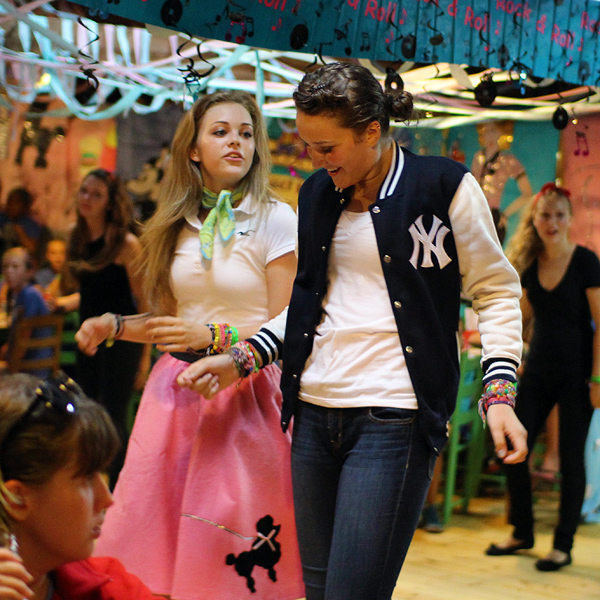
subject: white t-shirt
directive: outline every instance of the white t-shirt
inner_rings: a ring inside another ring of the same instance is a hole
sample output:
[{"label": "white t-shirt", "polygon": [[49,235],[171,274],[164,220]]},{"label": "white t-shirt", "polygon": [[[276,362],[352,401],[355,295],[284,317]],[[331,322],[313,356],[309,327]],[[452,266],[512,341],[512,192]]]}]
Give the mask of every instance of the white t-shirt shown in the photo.
[{"label": "white t-shirt", "polygon": [[179,237],[171,270],[170,284],[177,302],[177,316],[202,323],[217,322],[228,322],[238,327],[263,323],[268,320],[266,268],[268,263],[296,249],[297,216],[289,205],[276,201],[268,203],[261,212],[250,196],[246,196],[238,206],[233,209],[236,221],[235,231],[228,241],[223,241],[216,230],[215,234],[212,261],[201,257],[199,235],[201,224],[196,214],[189,215]]},{"label": "white t-shirt", "polygon": [[322,406],[340,408],[366,406],[384,406],[417,409],[417,402],[405,361],[381,265],[372,219],[369,212],[355,213],[344,210],[341,214],[334,236],[328,267],[329,288],[324,303],[327,311],[314,339],[312,351],[301,378],[300,397],[303,401]]}]

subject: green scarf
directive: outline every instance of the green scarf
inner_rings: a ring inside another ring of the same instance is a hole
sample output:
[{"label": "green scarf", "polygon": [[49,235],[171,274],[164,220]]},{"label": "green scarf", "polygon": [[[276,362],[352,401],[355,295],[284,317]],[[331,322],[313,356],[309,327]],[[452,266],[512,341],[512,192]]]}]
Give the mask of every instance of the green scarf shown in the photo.
[{"label": "green scarf", "polygon": [[206,188],[203,188],[203,192],[202,207],[211,209],[210,210],[199,232],[200,245],[201,253],[206,259],[211,260],[213,255],[214,235],[215,226],[217,227],[221,238],[225,241],[229,240],[235,230],[235,218],[232,206],[232,199],[234,204],[243,198],[244,193],[243,188],[239,187],[232,192],[228,190],[222,190],[218,196]]}]

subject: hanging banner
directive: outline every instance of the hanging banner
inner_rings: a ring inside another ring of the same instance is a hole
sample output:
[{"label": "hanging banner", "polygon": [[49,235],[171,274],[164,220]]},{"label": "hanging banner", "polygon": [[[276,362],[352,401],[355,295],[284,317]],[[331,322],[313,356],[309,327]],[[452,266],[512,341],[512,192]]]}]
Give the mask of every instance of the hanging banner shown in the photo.
[{"label": "hanging banner", "polygon": [[596,0],[226,0],[76,0],[77,4],[89,7],[91,18],[99,20],[107,13],[201,37],[229,41],[255,47],[320,55],[424,63],[446,62],[486,68],[493,67],[511,71],[517,79],[529,76],[546,77],[574,84],[597,86],[600,79],[599,35],[600,25],[600,3]]}]

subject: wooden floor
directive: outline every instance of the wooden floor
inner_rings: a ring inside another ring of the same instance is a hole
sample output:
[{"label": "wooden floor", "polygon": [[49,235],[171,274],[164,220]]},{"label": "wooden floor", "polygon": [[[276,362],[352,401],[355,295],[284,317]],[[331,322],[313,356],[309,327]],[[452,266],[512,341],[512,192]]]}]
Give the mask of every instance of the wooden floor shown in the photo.
[{"label": "wooden floor", "polygon": [[444,532],[439,535],[417,530],[393,596],[395,600],[600,600],[600,524],[584,524],[579,527],[572,555],[574,564],[554,573],[540,573],[534,567],[535,560],[545,555],[551,548],[553,527],[556,520],[558,494],[550,490],[540,492],[535,507],[537,517],[535,548],[518,556],[488,557],[483,553],[490,543],[502,541],[511,533],[511,527],[506,523],[504,498],[500,496],[474,499],[467,515],[454,514]]}]

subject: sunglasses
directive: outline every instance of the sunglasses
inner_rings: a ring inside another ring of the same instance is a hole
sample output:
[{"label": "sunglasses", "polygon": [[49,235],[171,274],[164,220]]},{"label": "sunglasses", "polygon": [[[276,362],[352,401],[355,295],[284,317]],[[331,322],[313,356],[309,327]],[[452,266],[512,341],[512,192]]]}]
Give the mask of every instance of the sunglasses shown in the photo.
[{"label": "sunglasses", "polygon": [[74,380],[64,374],[60,374],[53,378],[42,381],[35,391],[36,396],[28,408],[7,431],[0,447],[0,456],[2,456],[1,449],[7,446],[10,439],[14,437],[23,430],[34,417],[39,418],[48,411],[52,411],[58,415],[70,416],[75,414],[77,409],[77,399],[84,396],[83,391]]}]

